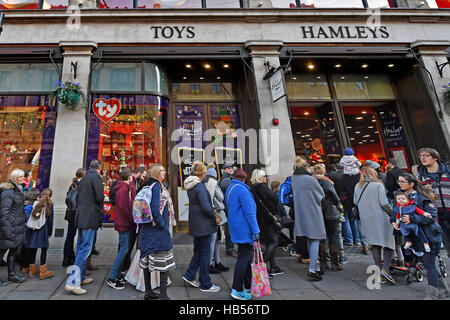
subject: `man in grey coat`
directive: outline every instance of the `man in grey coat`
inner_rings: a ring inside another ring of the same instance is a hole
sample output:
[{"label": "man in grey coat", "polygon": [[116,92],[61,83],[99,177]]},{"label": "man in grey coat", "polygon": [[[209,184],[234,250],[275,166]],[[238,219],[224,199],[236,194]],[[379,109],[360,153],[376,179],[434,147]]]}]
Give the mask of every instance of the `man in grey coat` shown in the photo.
[{"label": "man in grey coat", "polygon": [[77,252],[74,267],[66,283],[65,290],[73,293],[79,295],[85,294],[87,291],[79,286],[93,282],[93,278],[85,278],[86,266],[87,259],[91,252],[96,231],[101,225],[103,212],[104,194],[104,189],[102,179],[100,174],[102,166],[100,160],[92,160],[90,163],[90,169],[82,179],[78,187],[77,202],[77,210],[75,220],[75,225],[77,226],[78,234]]},{"label": "man in grey coat", "polygon": [[294,168],[294,174],[291,179],[291,185],[293,194],[295,218],[295,232],[297,237],[303,236],[308,238],[307,243],[310,256],[310,260],[308,276],[314,281],[323,279],[318,272],[321,269],[317,262],[319,251],[320,240],[326,239],[326,233],[323,215],[321,208],[321,202],[325,195],[323,190],[318,181],[308,173],[307,169],[309,165],[307,161],[301,157],[296,157]]}]

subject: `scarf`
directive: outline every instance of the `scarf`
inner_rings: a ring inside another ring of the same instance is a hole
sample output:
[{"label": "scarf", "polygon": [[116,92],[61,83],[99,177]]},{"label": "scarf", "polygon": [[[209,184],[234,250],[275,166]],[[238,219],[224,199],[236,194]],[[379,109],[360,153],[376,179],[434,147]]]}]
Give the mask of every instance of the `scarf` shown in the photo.
[{"label": "scarf", "polygon": [[310,175],[310,173],[306,170],[303,168],[297,168],[296,170],[295,168],[294,175]]},{"label": "scarf", "polygon": [[161,192],[159,208],[160,209],[160,213],[162,216],[165,206],[168,205],[168,210],[169,222],[170,226],[175,226],[176,224],[174,208],[172,199],[171,199],[169,191],[165,188],[165,186],[161,184]]}]

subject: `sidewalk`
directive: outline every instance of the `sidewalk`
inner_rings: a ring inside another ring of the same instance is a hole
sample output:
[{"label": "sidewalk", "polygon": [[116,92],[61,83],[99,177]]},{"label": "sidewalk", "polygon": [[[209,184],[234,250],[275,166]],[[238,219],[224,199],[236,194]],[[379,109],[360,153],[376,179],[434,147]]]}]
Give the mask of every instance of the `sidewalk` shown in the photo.
[{"label": "sidewalk", "polygon": [[[361,247],[354,246],[350,247],[345,246],[345,251],[349,262],[344,265],[344,270],[339,272],[327,271],[322,281],[316,282],[309,281],[307,275],[308,266],[300,263],[294,258],[277,248],[276,256],[277,262],[284,271],[284,275],[277,275],[271,280],[272,292],[271,296],[255,299],[255,301],[272,300],[421,300],[425,297],[426,276],[422,283],[416,282],[407,285],[403,276],[399,274],[393,274],[398,283],[395,287],[391,285],[381,285],[381,289],[369,290],[365,284],[370,274],[366,274],[367,267],[373,263],[371,255],[366,256],[361,253]],[[0,299],[5,300],[142,300],[144,294],[129,284],[122,290],[116,290],[109,287],[106,282],[117,251],[116,247],[99,247],[100,255],[93,257],[93,264],[98,266],[99,270],[91,271],[91,276],[95,281],[91,284],[82,287],[87,290],[87,295],[79,296],[67,293],[64,289],[66,277],[65,270],[61,265],[62,257],[62,249],[48,249],[48,268],[56,273],[51,279],[40,280],[38,276],[33,278],[28,278],[21,284],[9,284],[0,288]],[[168,288],[168,295],[173,300],[209,300],[213,299],[232,300],[230,296],[235,259],[222,254],[222,264],[231,267],[230,271],[211,275],[213,283],[220,286],[222,290],[217,293],[205,293],[183,282],[182,275],[186,270],[191,259],[193,247],[190,243],[174,244],[174,254],[177,267],[170,275],[172,283]],[[7,276],[7,267],[0,267],[0,278],[5,280]],[[441,253],[449,271],[450,261],[443,249]],[[446,282],[450,285],[448,278]],[[17,273],[23,276],[22,272]]]}]

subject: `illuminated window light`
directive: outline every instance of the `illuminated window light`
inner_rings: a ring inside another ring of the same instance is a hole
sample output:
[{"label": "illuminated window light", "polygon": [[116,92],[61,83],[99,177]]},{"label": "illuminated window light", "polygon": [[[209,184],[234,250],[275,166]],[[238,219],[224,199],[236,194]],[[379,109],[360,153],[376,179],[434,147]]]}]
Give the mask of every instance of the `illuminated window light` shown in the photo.
[{"label": "illuminated window light", "polygon": [[345,76],[343,76],[341,77],[339,78],[343,80],[345,79]]},{"label": "illuminated window light", "polygon": [[351,126],[347,126],[347,129],[351,129],[353,127]]},{"label": "illuminated window light", "polygon": [[200,80],[203,80],[204,78],[205,77],[200,77]]},{"label": "illuminated window light", "polygon": [[185,80],[188,78],[185,76],[182,78]]},{"label": "illuminated window light", "polygon": [[360,117],[356,117],[357,120],[362,120],[363,118],[361,115]]},{"label": "illuminated window light", "polygon": [[192,65],[191,64],[187,64],[184,66],[188,69],[191,69],[192,67]]},{"label": "illuminated window light", "polygon": [[219,76],[218,75],[217,80],[220,80],[222,78]]},{"label": "illuminated window light", "polygon": [[311,113],[308,112],[304,112],[304,115],[309,115]]},{"label": "illuminated window light", "polygon": [[367,112],[366,111],[362,111],[362,114],[367,114]]},{"label": "illuminated window light", "polygon": [[360,67],[364,68],[368,68],[368,64],[364,64]]},{"label": "illuminated window light", "polygon": [[357,134],[358,134],[362,133],[359,131],[354,132]]},{"label": "illuminated window light", "polygon": [[341,64],[337,64],[336,63],[335,68],[339,68],[343,66]]},{"label": "illuminated window light", "polygon": [[368,79],[370,77],[368,76],[364,76],[364,79]]},{"label": "illuminated window light", "polygon": [[292,77],[293,80],[297,80],[297,78],[296,77]]},{"label": "illuminated window light", "polygon": [[225,64],[224,63],[223,68],[227,69],[231,67],[230,66],[229,64]]},{"label": "illuminated window light", "polygon": [[390,68],[392,68],[396,65],[392,64],[389,64],[388,67]]}]

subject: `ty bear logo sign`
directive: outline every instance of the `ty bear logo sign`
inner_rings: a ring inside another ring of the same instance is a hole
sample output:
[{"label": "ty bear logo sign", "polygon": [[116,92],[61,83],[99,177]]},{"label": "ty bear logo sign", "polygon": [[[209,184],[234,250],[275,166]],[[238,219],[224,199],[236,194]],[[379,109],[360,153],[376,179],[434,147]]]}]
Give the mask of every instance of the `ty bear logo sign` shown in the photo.
[{"label": "ty bear logo sign", "polygon": [[121,109],[121,104],[119,100],[114,98],[112,98],[108,100],[100,98],[101,99],[96,99],[93,104],[93,111],[96,116],[104,123],[107,123],[116,117],[119,113]]}]

